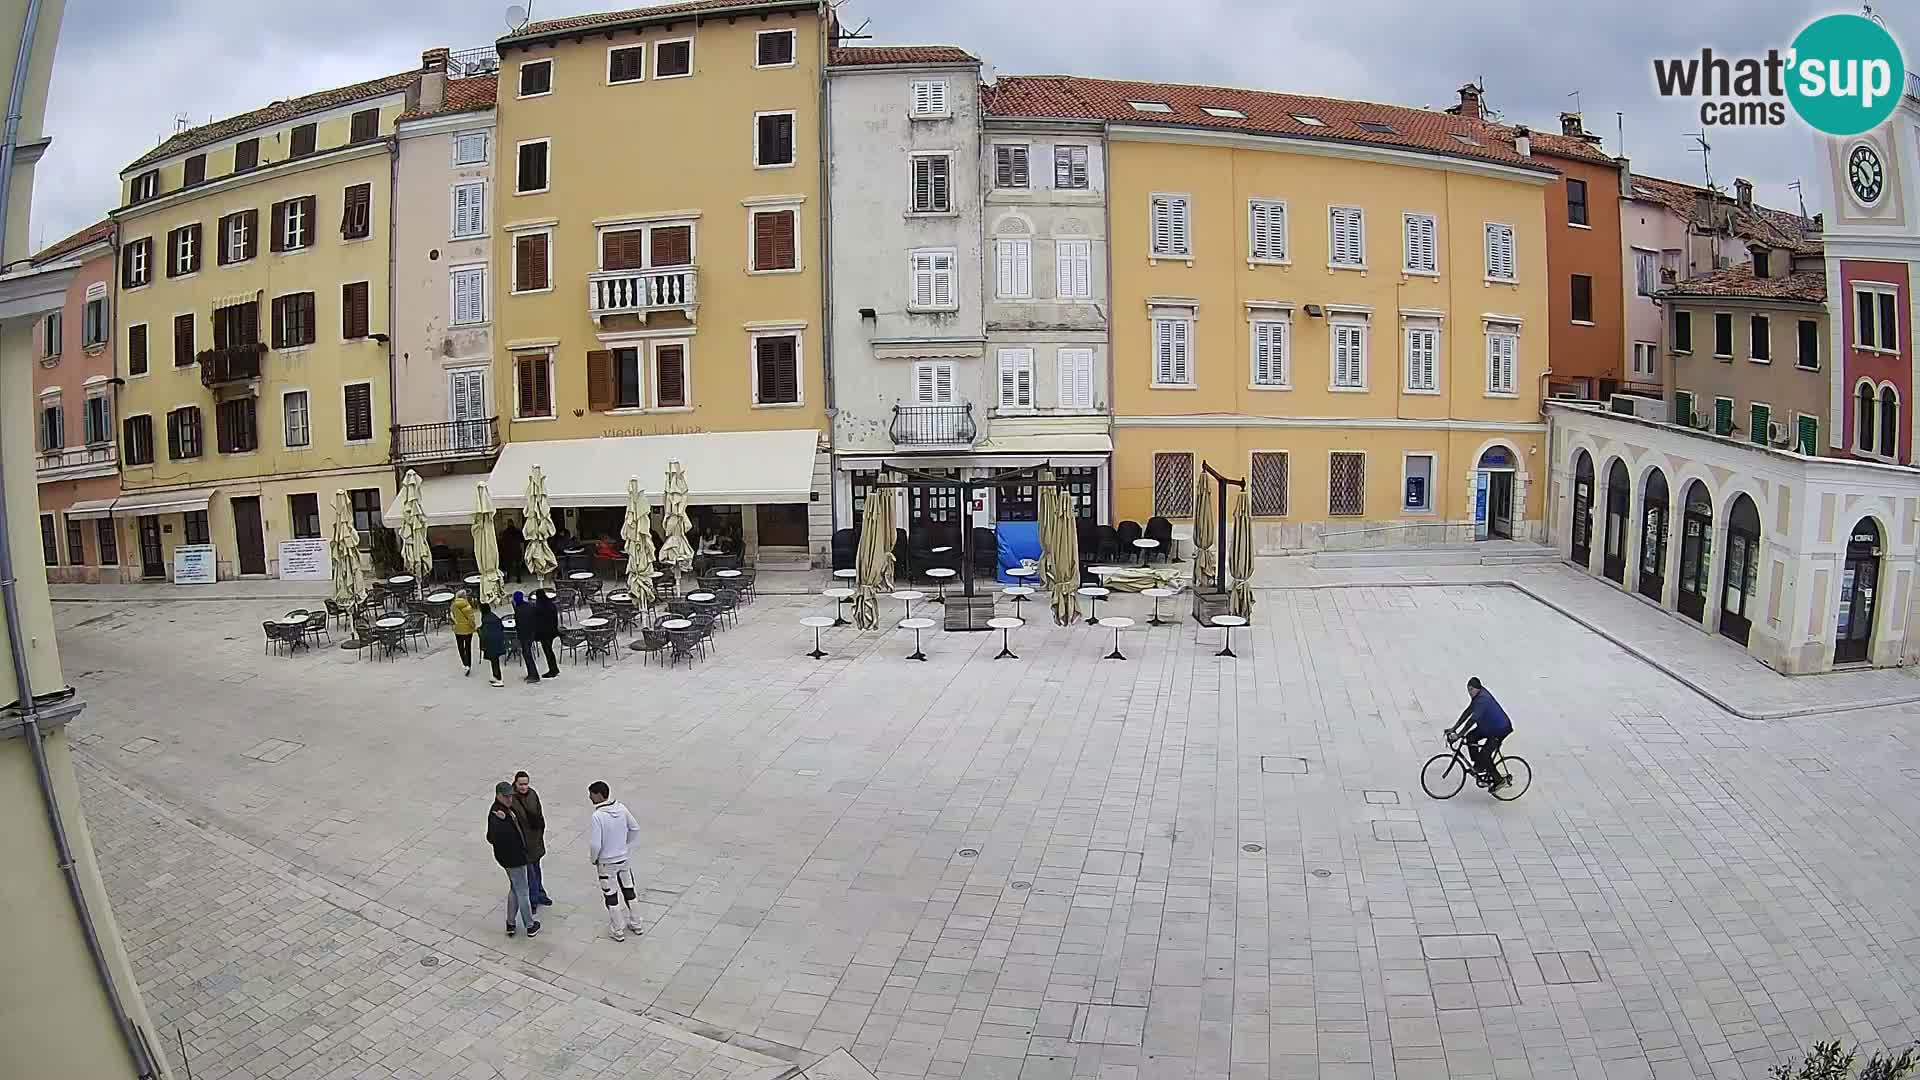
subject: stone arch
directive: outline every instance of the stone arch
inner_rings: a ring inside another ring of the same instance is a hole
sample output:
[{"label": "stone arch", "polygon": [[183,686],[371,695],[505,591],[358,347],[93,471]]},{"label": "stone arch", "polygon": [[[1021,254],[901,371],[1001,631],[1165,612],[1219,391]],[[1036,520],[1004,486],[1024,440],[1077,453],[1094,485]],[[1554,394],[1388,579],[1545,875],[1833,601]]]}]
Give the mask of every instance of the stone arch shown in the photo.
[{"label": "stone arch", "polygon": [[1031,236],[1034,232],[1032,221],[1022,214],[1011,212],[1003,215],[995,222],[995,235],[1004,236]]}]

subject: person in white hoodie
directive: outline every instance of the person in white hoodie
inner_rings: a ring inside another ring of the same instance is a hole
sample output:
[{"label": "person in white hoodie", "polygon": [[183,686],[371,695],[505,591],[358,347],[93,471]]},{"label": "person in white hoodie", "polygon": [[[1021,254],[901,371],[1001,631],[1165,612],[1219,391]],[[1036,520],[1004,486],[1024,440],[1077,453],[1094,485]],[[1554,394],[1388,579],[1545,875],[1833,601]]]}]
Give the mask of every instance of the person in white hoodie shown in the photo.
[{"label": "person in white hoodie", "polygon": [[639,834],[639,826],[630,811],[621,803],[611,799],[609,786],[603,781],[595,781],[589,787],[589,795],[594,805],[589,834],[590,858],[596,868],[607,910],[611,938],[624,942],[627,929],[642,934],[643,929],[634,905],[637,898],[634,876],[629,864],[630,845]]}]

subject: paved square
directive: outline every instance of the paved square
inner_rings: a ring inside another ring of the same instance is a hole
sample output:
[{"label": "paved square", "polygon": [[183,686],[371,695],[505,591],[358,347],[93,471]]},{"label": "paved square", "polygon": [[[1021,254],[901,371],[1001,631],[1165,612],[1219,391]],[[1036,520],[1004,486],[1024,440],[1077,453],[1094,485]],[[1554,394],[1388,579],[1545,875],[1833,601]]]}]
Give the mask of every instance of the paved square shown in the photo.
[{"label": "paved square", "polygon": [[[827,610],[810,598],[762,598],[696,667],[592,663],[538,688],[462,677],[443,634],[426,655],[373,664],[338,650],[261,657],[262,602],[62,604],[65,659],[90,707],[74,729],[84,761],[235,840],[185,854],[210,866],[132,879],[111,864],[140,854],[97,837],[143,977],[168,983],[153,1011],[221,1054],[232,1076],[290,1075],[249,1065],[220,1005],[260,937],[303,942],[309,920],[200,881],[242,856],[311,880],[337,902],[406,920],[532,994],[685,1033],[683,1072],[806,1062],[844,1047],[863,1069],[887,1078],[1438,1077],[1747,1077],[1819,1037],[1902,1045],[1920,1032],[1919,726],[1910,707],[1744,722],[1531,598],[1509,589],[1383,586],[1263,592],[1237,661],[1215,657],[1219,634],[1185,625],[1123,634],[1128,662],[1105,661],[1110,631],[1028,623],[1018,660],[992,661],[997,635],[927,634],[928,664],[905,664],[906,636],[830,631],[819,663],[798,617]],[[1507,748],[1534,763],[1534,788],[1510,805],[1471,788],[1445,803],[1426,798],[1416,777],[1476,673],[1517,721]],[[491,783],[527,768],[548,809],[548,927],[535,942],[500,935],[501,879],[481,835]],[[586,783],[605,778],[641,821],[644,936],[610,942],[585,853]],[[1674,648],[1720,692],[1785,703],[1871,697],[1912,677],[1872,672],[1875,693],[1773,675],[1706,638]],[[339,1025],[339,988],[302,976],[284,1006]],[[582,1076],[561,1049],[525,1049],[504,1075]],[[441,1031],[438,1009],[379,1020],[381,1037]],[[102,776],[88,803],[97,819],[128,796]],[[327,940],[352,953],[370,928],[327,923]],[[149,842],[193,846],[196,835],[173,826]],[[1147,600],[1121,596],[1115,613],[1145,616]]]}]

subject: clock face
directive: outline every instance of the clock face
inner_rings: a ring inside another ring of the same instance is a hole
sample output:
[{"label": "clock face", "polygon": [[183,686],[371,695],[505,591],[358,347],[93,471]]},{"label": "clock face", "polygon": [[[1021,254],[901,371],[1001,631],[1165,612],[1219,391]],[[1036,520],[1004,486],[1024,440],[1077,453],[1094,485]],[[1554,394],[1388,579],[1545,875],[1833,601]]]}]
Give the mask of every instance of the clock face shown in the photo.
[{"label": "clock face", "polygon": [[1871,206],[1877,203],[1883,194],[1885,178],[1883,165],[1879,155],[1871,146],[1863,144],[1853,148],[1849,155],[1847,172],[1849,185],[1853,194],[1862,205]]}]

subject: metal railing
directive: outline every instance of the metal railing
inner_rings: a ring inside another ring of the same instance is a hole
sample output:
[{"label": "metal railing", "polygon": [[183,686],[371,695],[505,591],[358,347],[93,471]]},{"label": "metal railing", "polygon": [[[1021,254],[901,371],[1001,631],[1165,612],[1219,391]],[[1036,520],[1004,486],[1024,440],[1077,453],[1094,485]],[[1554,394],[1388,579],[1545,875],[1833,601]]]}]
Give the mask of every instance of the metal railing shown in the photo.
[{"label": "metal railing", "polygon": [[391,458],[395,463],[428,461],[487,455],[497,452],[500,448],[497,431],[497,416],[483,419],[426,424],[397,426],[391,429]]},{"label": "metal railing", "polygon": [[972,446],[978,435],[971,402],[946,405],[895,405],[889,432],[893,443],[902,446]]},{"label": "metal railing", "polygon": [[38,456],[36,467],[38,473],[47,473],[58,471],[117,466],[117,448],[113,442],[45,451]]},{"label": "metal railing", "polygon": [[453,78],[463,78],[499,72],[500,60],[494,46],[484,46],[451,52],[449,56],[448,75]]},{"label": "metal railing", "polygon": [[265,344],[255,343],[204,350],[197,355],[201,370],[202,384],[209,387],[235,382],[247,381],[261,378]]},{"label": "metal railing", "polygon": [[590,314],[596,318],[607,315],[646,313],[657,310],[682,310],[691,318],[698,299],[697,271],[691,266],[662,269],[597,271],[589,274],[588,282]]}]

